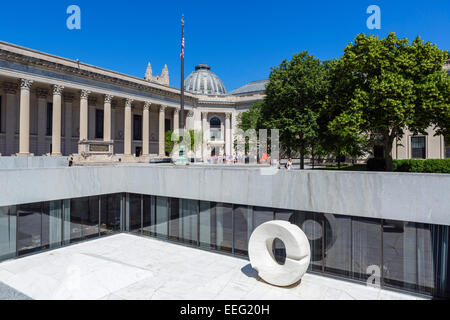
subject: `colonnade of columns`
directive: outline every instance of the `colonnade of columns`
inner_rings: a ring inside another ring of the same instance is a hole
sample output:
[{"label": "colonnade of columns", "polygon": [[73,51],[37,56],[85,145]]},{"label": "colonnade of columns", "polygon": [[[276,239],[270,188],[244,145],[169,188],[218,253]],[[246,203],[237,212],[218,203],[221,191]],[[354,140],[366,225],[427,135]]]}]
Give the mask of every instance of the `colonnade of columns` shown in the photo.
[{"label": "colonnade of columns", "polygon": [[[18,156],[30,156],[30,91],[33,81],[26,79],[20,79],[20,98],[19,107],[20,111],[19,120],[19,151]],[[61,156],[62,110],[62,100],[67,98],[73,100],[73,95],[63,96],[64,87],[60,85],[53,85],[52,138],[52,145],[51,156]],[[88,101],[91,91],[87,90],[80,90],[80,114],[79,141],[88,140],[88,131],[89,105]],[[133,99],[125,99],[124,112],[124,156],[131,156],[132,152],[131,148],[132,138],[132,109]],[[148,101],[144,101],[142,120],[142,155],[149,155],[150,151],[149,145],[150,141],[150,108],[152,103]],[[103,140],[106,142],[112,142],[112,101],[114,96],[107,94],[104,97],[104,109]],[[167,106],[161,105],[159,108],[159,129],[158,156],[165,157],[165,119]],[[38,112],[43,113],[46,107],[46,102],[48,90],[41,88],[37,88],[38,106]],[[179,128],[179,110],[174,108],[174,128]],[[65,131],[71,139],[71,126],[66,126]],[[7,98],[7,110],[11,110],[12,101]],[[16,91],[11,86],[9,94]],[[40,124],[39,129],[41,131],[46,129]],[[66,115],[66,120],[70,119],[71,114]],[[40,136],[44,136],[44,132],[39,132]],[[7,91],[8,86],[5,86],[5,91]]]}]

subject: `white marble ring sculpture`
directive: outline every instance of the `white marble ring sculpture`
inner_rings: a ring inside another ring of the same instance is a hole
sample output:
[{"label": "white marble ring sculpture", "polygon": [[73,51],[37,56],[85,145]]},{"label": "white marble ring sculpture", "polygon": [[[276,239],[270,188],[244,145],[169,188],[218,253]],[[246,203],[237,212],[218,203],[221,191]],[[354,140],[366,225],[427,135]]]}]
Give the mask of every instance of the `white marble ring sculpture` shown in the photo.
[{"label": "white marble ring sculpture", "polygon": [[[249,254],[250,262],[253,268],[258,271],[258,275],[264,280],[272,285],[281,286],[289,286],[296,283],[303,277],[309,266],[311,253],[310,246],[308,239],[304,232],[298,226],[286,221],[281,221],[277,220],[267,222],[256,228],[250,237],[248,250]],[[284,243],[286,250],[286,259],[283,265],[279,264],[275,259],[273,252],[273,243],[276,238],[280,239]]]}]

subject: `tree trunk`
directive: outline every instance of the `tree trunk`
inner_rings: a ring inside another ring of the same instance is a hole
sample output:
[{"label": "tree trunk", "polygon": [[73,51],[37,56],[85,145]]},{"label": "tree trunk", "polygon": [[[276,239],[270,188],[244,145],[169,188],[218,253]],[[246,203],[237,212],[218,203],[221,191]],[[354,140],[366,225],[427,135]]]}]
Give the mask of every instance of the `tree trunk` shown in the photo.
[{"label": "tree trunk", "polygon": [[305,150],[304,145],[302,142],[300,149],[300,169],[303,170],[304,170],[304,156]]},{"label": "tree trunk", "polygon": [[395,136],[393,133],[392,134],[385,136],[384,143],[385,151],[386,171],[392,172],[393,170],[393,164],[392,151],[393,143]]},{"label": "tree trunk", "polygon": [[338,154],[337,156],[338,162],[338,167],[340,170],[341,164],[341,149],[339,146],[338,150]]},{"label": "tree trunk", "polygon": [[312,165],[312,169],[314,169],[315,165],[314,151],[314,147],[312,145],[311,149],[311,153]]}]

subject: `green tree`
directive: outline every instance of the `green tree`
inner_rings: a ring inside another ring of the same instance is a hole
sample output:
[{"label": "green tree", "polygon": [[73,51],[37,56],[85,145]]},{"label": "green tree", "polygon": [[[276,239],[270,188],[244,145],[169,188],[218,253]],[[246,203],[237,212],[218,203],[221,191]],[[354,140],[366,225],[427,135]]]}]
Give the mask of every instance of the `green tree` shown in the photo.
[{"label": "green tree", "polygon": [[261,128],[261,109],[264,102],[261,100],[252,105],[249,110],[248,110],[239,114],[237,118],[238,125],[237,126],[238,128],[243,130],[244,131],[251,129],[253,129],[257,130]]},{"label": "green tree", "polygon": [[275,128],[280,130],[280,145],[290,154],[298,150],[300,154],[301,169],[304,169],[304,160],[305,154],[317,141],[319,127],[317,121],[320,111],[322,107],[328,84],[326,67],[322,62],[306,52],[302,52],[294,55],[291,61],[284,60],[278,67],[272,68],[266,90],[266,96],[260,107],[261,125],[268,129]]},{"label": "green tree", "polygon": [[175,145],[176,142],[178,144],[180,141],[180,137],[174,141],[172,141],[172,136],[173,132],[172,130],[168,130],[165,134],[165,149],[166,155],[170,155],[171,151],[172,152]]},{"label": "green tree", "polygon": [[329,95],[328,105],[332,113],[339,109],[338,114],[329,124],[330,132],[340,137],[354,141],[358,137],[376,137],[384,146],[387,170],[392,172],[392,148],[395,138],[401,138],[406,128],[415,133],[426,134],[425,129],[433,125],[437,127],[437,134],[448,133],[450,114],[449,96],[450,92],[450,80],[442,66],[449,56],[447,51],[443,51],[429,42],[424,43],[418,36],[411,44],[407,39],[398,39],[394,33],[390,33],[387,38],[381,39],[372,35],[368,36],[360,34],[345,49],[344,55],[332,65],[331,70],[332,88]]}]

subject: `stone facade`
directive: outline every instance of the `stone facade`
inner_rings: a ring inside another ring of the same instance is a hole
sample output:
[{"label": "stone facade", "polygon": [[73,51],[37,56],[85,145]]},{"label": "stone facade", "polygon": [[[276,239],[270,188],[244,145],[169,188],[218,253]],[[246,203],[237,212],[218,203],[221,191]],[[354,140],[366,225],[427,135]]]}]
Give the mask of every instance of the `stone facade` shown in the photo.
[{"label": "stone facade", "polygon": [[[132,161],[138,158],[146,161],[151,157],[164,157],[168,156],[165,150],[165,132],[180,127],[180,90],[169,86],[169,73],[166,65],[160,76],[154,76],[149,63],[144,79],[137,78],[75,61],[40,52],[0,41],[0,138],[0,154],[4,156],[34,156],[87,155],[92,148],[106,160],[121,160]],[[184,122],[186,130],[194,130],[203,132],[203,141],[197,149],[190,152],[189,157],[205,161],[210,157],[213,149],[216,155],[230,154],[233,138],[232,129],[236,127],[236,118],[239,113],[246,110],[255,102],[263,98],[263,90],[249,95],[203,95],[186,92]],[[209,130],[209,122],[204,122],[202,117],[220,119],[220,137],[211,138],[207,134]]]},{"label": "stone facade", "polygon": [[[181,121],[180,104],[181,90],[169,86],[169,73],[166,65],[159,76],[153,76],[150,62],[143,79],[104,69],[76,61],[40,52],[0,41],[0,155],[7,156],[60,156],[88,154],[91,148],[98,154],[102,154],[101,160],[147,161],[152,157],[166,157],[165,142],[165,132],[179,127]],[[220,79],[210,71],[210,66],[201,64],[188,77],[196,89],[192,92],[186,87],[185,98],[184,129],[202,133],[203,139],[195,149],[188,152],[188,157],[207,162],[211,156],[232,155],[238,115],[263,98],[266,81],[256,81],[227,93]],[[450,143],[440,136],[435,136],[431,127],[425,137],[414,136],[408,132],[394,145],[393,156],[398,159],[413,158],[450,158]],[[446,63],[445,68],[450,71],[450,64]]]}]

